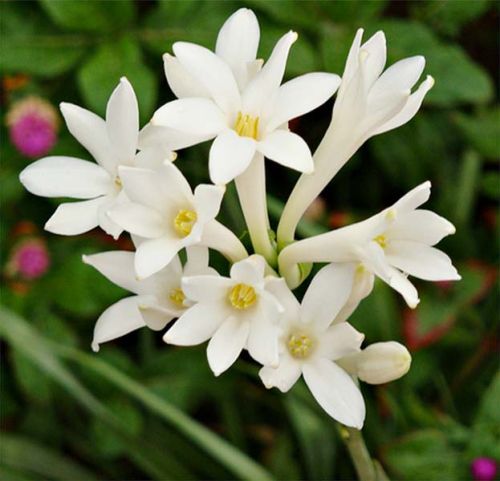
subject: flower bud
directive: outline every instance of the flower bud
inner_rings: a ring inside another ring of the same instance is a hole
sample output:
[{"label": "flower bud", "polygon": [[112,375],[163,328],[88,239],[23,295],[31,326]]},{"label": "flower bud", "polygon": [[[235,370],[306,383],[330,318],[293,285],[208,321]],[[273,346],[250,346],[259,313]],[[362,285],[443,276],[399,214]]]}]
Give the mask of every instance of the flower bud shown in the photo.
[{"label": "flower bud", "polygon": [[356,374],[359,379],[370,384],[380,384],[395,380],[401,377],[408,372],[411,362],[411,356],[405,346],[393,341],[388,342],[376,343],[369,346],[356,355]]},{"label": "flower bud", "polygon": [[473,460],[471,464],[471,470],[474,481],[492,481],[495,479],[497,472],[497,464],[495,460],[490,458],[485,457],[481,457]]}]

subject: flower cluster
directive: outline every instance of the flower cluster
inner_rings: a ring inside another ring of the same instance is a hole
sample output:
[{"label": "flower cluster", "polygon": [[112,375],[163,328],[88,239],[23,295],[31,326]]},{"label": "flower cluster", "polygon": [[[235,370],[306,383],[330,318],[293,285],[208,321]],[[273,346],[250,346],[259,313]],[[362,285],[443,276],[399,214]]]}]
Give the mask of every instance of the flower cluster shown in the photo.
[{"label": "flower cluster", "polygon": [[[330,416],[344,424],[361,429],[366,411],[357,380],[377,385],[399,378],[409,370],[411,358],[406,348],[393,340],[362,347],[364,337],[347,320],[362,299],[371,293],[376,275],[398,292],[412,309],[419,303],[418,294],[408,275],[432,281],[460,279],[448,256],[433,246],[455,230],[452,224],[435,213],[419,208],[430,196],[430,182],[417,186],[392,206],[362,222],[296,242],[295,229],[304,212],[343,165],[367,139],[404,124],[415,115],[433,82],[430,76],[412,93],[425,65],[423,56],[404,59],[384,70],[386,59],[385,37],[381,31],[362,44],[362,29],[357,32],[342,76],[317,71],[283,82],[288,54],[298,35],[288,31],[277,43],[267,61],[258,59],[259,25],[253,11],[241,8],[226,21],[218,35],[215,51],[191,43],[177,42],[163,59],[168,83],[177,98],[158,109],[149,123],[140,130],[137,99],[129,81],[123,77],[108,101],[105,119],[75,105],[63,103],[60,107],[69,130],[97,162],[60,156],[41,158],[21,172],[21,181],[30,192],[44,197],[69,197],[81,200],[60,205],[44,227],[50,232],[63,235],[81,234],[98,226],[116,239],[124,230],[132,235],[136,252],[114,251],[85,256],[83,260],[116,284],[133,293],[108,308],[96,322],[92,347],[97,352],[99,345],[142,327],[160,331],[175,320],[162,338],[168,344],[190,346],[207,342],[208,363],[216,376],[228,369],[244,350],[261,365],[260,376],[265,386],[287,392],[302,375],[316,401]],[[265,158],[302,173],[285,207],[275,236],[270,227],[266,203]],[[331,123],[314,155],[302,138],[289,130],[287,122],[325,103],[337,92]],[[193,191],[177,165],[175,151],[212,140],[207,167],[212,184],[200,184]],[[253,249],[250,254],[234,232],[216,220],[227,184],[234,180]],[[210,249],[220,252],[232,264],[227,278],[210,266]],[[327,263],[313,277],[300,303],[292,291],[306,279],[314,262]]]}]

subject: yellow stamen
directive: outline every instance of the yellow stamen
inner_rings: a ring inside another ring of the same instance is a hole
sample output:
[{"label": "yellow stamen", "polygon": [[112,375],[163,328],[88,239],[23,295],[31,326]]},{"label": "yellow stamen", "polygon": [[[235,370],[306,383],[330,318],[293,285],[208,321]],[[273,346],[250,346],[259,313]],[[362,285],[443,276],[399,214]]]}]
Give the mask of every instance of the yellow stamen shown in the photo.
[{"label": "yellow stamen", "polygon": [[173,288],[172,290],[171,288],[169,295],[169,299],[175,304],[180,307],[184,307],[184,301],[186,297],[182,289],[180,288]]},{"label": "yellow stamen", "polygon": [[247,309],[253,305],[257,299],[257,295],[253,287],[246,284],[239,283],[230,289],[228,297],[230,303],[235,309],[242,310]]},{"label": "yellow stamen", "polygon": [[239,136],[248,137],[255,139],[259,138],[258,137],[259,129],[259,117],[253,117],[247,114],[243,114],[239,111],[235,124],[234,129]]},{"label": "yellow stamen", "polygon": [[117,175],[114,180],[115,185],[120,188],[122,187],[122,183],[121,178]]},{"label": "yellow stamen", "polygon": [[373,238],[374,241],[376,242],[384,249],[387,247],[388,241],[385,235],[381,234]]},{"label": "yellow stamen", "polygon": [[174,220],[174,226],[175,230],[179,236],[184,237],[188,236],[190,234],[194,224],[197,220],[197,216],[196,212],[190,210],[180,209],[178,213]]},{"label": "yellow stamen", "polygon": [[290,335],[288,342],[288,349],[290,353],[293,357],[302,359],[308,357],[313,346],[313,341],[308,335],[302,334],[294,334]]}]

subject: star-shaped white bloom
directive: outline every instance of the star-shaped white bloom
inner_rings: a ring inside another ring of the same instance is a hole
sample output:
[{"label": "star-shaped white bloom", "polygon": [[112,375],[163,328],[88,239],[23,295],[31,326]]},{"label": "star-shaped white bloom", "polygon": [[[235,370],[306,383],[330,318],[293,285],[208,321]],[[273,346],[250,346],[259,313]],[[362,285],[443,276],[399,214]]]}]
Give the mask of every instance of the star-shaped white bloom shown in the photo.
[{"label": "star-shaped white bloom", "polygon": [[115,284],[135,294],[117,302],[103,312],[96,323],[92,345],[93,351],[98,351],[100,344],[120,337],[139,328],[146,326],[154,330],[161,330],[173,319],[179,317],[192,303],[183,292],[181,284],[182,275],[192,275],[213,274],[217,272],[208,266],[208,248],[195,246],[187,248],[187,262],[183,268],[178,256],[174,257],[170,263],[160,271],[144,280],[138,280],[135,273],[134,264],[134,253],[126,251],[115,251],[83,256],[84,262],[92,266]]},{"label": "star-shaped white bloom", "polygon": [[218,214],[225,188],[203,184],[198,185],[193,193],[186,179],[172,163],[161,166],[156,170],[128,167],[119,167],[119,175],[125,192],[129,200],[113,207],[108,212],[109,217],[125,230],[144,239],[137,248],[135,256],[135,268],[138,278],[145,278],[157,272],[169,263],[182,248],[200,243],[206,226]]},{"label": "star-shaped white bloom", "polygon": [[34,194],[45,197],[66,197],[89,200],[61,204],[44,226],[47,231],[62,235],[74,235],[89,231],[99,225],[105,232],[117,238],[123,230],[106,215],[107,210],[125,200],[118,169],[121,165],[154,167],[173,156],[164,144],[137,153],[139,126],[139,118],[137,100],[132,87],[126,78],[122,78],[108,101],[105,121],[94,113],[72,104],[62,103],[61,110],[69,130],[72,134],[89,152],[95,159],[97,163],[66,156],[52,156],[43,158],[31,164],[21,172],[20,179],[27,190]]},{"label": "star-shaped white bloom", "polygon": [[[227,57],[235,56],[235,62],[225,60],[204,47],[184,42],[175,42],[173,49],[177,60],[189,74],[204,86],[210,96],[186,97],[166,104],[155,113],[151,123],[191,134],[200,141],[215,138],[210,150],[209,163],[210,178],[216,184],[225,184],[244,172],[257,153],[288,167],[304,172],[311,172],[313,168],[311,152],[303,139],[286,128],[289,120],[308,112],[322,104],[333,95],[341,80],[335,74],[313,73],[301,76],[281,85],[289,50],[297,37],[296,32],[289,32],[280,39],[274,49],[268,62],[247,83],[234,73],[245,70],[234,65],[243,65],[235,46],[227,49]],[[247,60],[253,57],[255,44],[247,50]]]},{"label": "star-shaped white bloom", "polygon": [[365,404],[359,389],[351,377],[337,362],[346,356],[359,352],[364,336],[346,322],[336,322],[336,317],[345,304],[351,291],[355,267],[352,263],[337,266],[329,265],[321,269],[313,279],[300,305],[282,278],[269,281],[269,289],[284,307],[285,311],[281,318],[281,327],[279,365],[275,366],[265,366],[258,372],[266,388],[276,387],[286,393],[302,375],[313,396],[322,408],[333,418],[346,425],[361,429],[365,416]]},{"label": "star-shaped white bloom", "polygon": [[411,282],[407,279],[407,274],[429,281],[457,280],[461,278],[447,255],[433,246],[445,237],[455,232],[454,226],[447,220],[431,211],[417,208],[429,199],[431,184],[427,181],[410,191],[391,207],[364,221],[324,234],[300,241],[284,249],[280,257],[280,264],[287,273],[293,263],[304,262],[357,262],[370,273],[379,277],[402,295],[409,306],[413,308],[419,303],[418,292]]},{"label": "star-shaped white bloom", "polygon": [[277,363],[278,359],[277,341],[278,337],[278,322],[282,308],[274,296],[266,290],[265,261],[261,256],[254,255],[233,265],[230,272],[230,278],[210,275],[183,277],[182,287],[187,296],[197,302],[194,306],[188,309],[166,333],[164,339],[167,343],[186,346],[200,344],[210,339],[207,350],[208,362],[216,377],[229,368],[238,357],[242,349],[246,348],[251,356],[260,363],[270,365]]}]

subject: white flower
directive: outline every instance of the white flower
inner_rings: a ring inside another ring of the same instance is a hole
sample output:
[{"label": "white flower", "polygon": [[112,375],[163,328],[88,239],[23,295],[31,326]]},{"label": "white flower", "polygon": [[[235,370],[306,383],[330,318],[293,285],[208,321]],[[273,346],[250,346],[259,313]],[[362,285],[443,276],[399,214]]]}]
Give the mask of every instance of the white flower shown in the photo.
[{"label": "white flower", "polygon": [[379,31],[361,46],[363,30],[359,29],[350,50],[334,106],[331,123],[320,145],[314,155],[314,174],[300,177],[285,207],[278,230],[278,241],[281,246],[293,241],[295,229],[300,219],[308,207],[343,166],[367,139],[405,124],[417,113],[426,94],[435,82],[429,75],[413,94],[411,90],[420,77],[425,65],[425,59],[421,56],[410,57],[397,62],[383,72],[386,61],[386,41],[383,32]]},{"label": "white flower", "polygon": [[205,227],[218,214],[224,191],[221,187],[202,184],[197,186],[193,194],[187,181],[178,169],[172,163],[163,165],[157,170],[144,169],[131,167],[120,167],[119,172],[125,193],[130,200],[115,206],[108,213],[109,217],[127,231],[144,239],[137,248],[135,256],[135,267],[138,278],[145,278],[165,267],[181,249],[201,242]]},{"label": "white flower", "polygon": [[144,280],[138,280],[135,274],[134,263],[134,253],[126,251],[112,251],[87,256],[83,256],[83,261],[92,266],[115,284],[135,294],[117,302],[104,311],[96,323],[92,345],[93,350],[97,352],[100,344],[120,337],[139,328],[146,326],[154,330],[161,330],[173,319],[179,317],[191,304],[190,300],[186,297],[182,289],[181,282],[182,275],[190,275],[213,274],[214,270],[208,266],[208,249],[203,247],[188,247],[187,252],[187,264],[183,267],[178,256],[175,256],[169,264],[157,273]]},{"label": "white flower", "polygon": [[407,373],[411,364],[411,356],[406,347],[394,341],[371,344],[360,352],[352,354],[343,358],[340,363],[345,370],[365,382],[371,384],[383,384],[398,379]]},{"label": "white flower", "polygon": [[446,236],[455,233],[455,228],[450,222],[431,211],[417,208],[429,199],[431,183],[426,182],[411,190],[391,207],[364,221],[295,243],[284,249],[279,258],[282,273],[288,273],[292,286],[300,281],[296,276],[297,269],[293,269],[293,264],[300,262],[358,262],[369,272],[378,276],[402,295],[409,306],[415,308],[419,301],[417,290],[407,278],[407,274],[429,281],[457,280],[461,278],[447,255],[433,246]]},{"label": "white flower", "polygon": [[364,336],[346,322],[337,322],[336,317],[345,304],[351,291],[355,265],[344,264],[338,266],[330,265],[321,269],[312,281],[300,305],[282,279],[269,282],[269,289],[286,309],[281,321],[280,353],[278,366],[265,366],[258,372],[266,388],[276,387],[286,393],[302,375],[313,396],[322,408],[333,418],[346,425],[361,429],[365,416],[365,407],[363,398],[358,388],[348,373],[338,365],[337,361],[351,354],[359,352]]},{"label": "white flower", "polygon": [[208,49],[191,43],[177,42],[172,46],[177,60],[182,66],[209,93],[198,97],[185,97],[166,104],[155,113],[151,123],[191,134],[196,138],[204,140],[215,139],[210,150],[209,163],[210,179],[217,184],[225,184],[245,171],[257,152],[281,164],[303,172],[310,172],[314,169],[309,148],[302,138],[286,129],[288,121],[314,109],[331,97],[339,85],[340,79],[337,75],[322,73],[311,73],[294,79],[280,86],[284,73],[289,50],[298,35],[294,32],[289,32],[280,39],[267,63],[247,82],[243,59],[251,61],[254,54],[255,41],[251,47],[245,45],[245,55],[234,46],[226,45],[224,52],[225,60]]},{"label": "white flower", "polygon": [[218,276],[193,276],[183,278],[182,287],[187,296],[197,302],[194,306],[187,310],[167,332],[164,337],[166,343],[185,346],[200,344],[210,339],[207,350],[208,362],[216,377],[229,368],[238,357],[242,349],[246,348],[251,356],[260,363],[268,365],[276,364],[278,360],[277,340],[278,336],[278,321],[282,308],[274,296],[266,290],[265,261],[261,256],[254,255],[233,265],[230,272],[230,278]]},{"label": "white flower", "polygon": [[88,231],[99,225],[104,231],[117,238],[123,230],[105,215],[108,209],[124,200],[118,170],[120,165],[155,166],[171,157],[171,153],[163,146],[148,149],[142,152],[136,153],[137,149],[139,126],[137,100],[132,87],[126,78],[122,78],[108,101],[106,115],[106,121],[89,111],[72,104],[62,103],[61,110],[69,130],[72,134],[89,152],[96,160],[97,164],[76,158],[64,156],[51,156],[39,160],[30,165],[21,172],[20,180],[29,192],[46,197],[66,197],[89,200],[61,204],[45,225],[45,229],[56,234],[73,235]]}]

